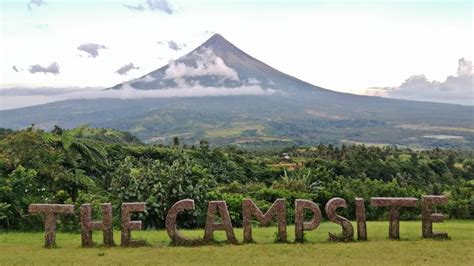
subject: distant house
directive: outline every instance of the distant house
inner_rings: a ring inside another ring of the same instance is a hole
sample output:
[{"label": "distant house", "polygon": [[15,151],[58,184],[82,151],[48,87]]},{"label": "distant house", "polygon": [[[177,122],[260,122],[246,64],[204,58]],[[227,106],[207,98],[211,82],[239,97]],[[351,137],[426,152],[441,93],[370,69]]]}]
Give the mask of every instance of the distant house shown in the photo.
[{"label": "distant house", "polygon": [[288,153],[282,153],[281,157],[281,161],[284,162],[289,162],[290,160],[290,155],[289,157]]}]

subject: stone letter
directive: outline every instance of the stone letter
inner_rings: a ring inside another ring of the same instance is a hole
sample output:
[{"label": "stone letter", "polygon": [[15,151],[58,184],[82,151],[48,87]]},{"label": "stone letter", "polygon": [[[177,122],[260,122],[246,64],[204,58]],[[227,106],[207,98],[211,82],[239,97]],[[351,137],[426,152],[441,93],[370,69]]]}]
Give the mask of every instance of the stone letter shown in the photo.
[{"label": "stone letter", "polygon": [[436,223],[444,221],[444,215],[440,213],[432,213],[432,205],[445,204],[448,202],[448,198],[445,196],[438,196],[430,195],[428,196],[422,196],[421,206],[422,208],[422,238],[448,238],[448,234],[444,232],[433,232],[432,223]]},{"label": "stone letter", "polygon": [[28,213],[44,213],[45,219],[45,247],[49,248],[54,247],[55,243],[55,239],[56,233],[55,235],[57,215],[61,213],[70,214],[74,213],[74,205],[56,204],[30,204],[28,208]]},{"label": "stone letter", "polygon": [[360,240],[367,240],[366,216],[364,200],[363,198],[355,198],[356,210],[357,230],[357,239]]},{"label": "stone letter", "polygon": [[[234,233],[227,206],[225,201],[210,201],[208,204],[207,218],[206,220],[204,240],[205,243],[209,243],[213,241],[213,232],[216,230],[223,230],[226,232],[227,238],[228,243],[234,244],[238,244],[236,239]],[[216,219],[215,215],[217,210],[219,211],[222,223],[216,223]]]},{"label": "stone letter", "polygon": [[399,239],[399,211],[401,207],[415,207],[417,203],[418,199],[414,198],[388,197],[383,197],[379,198],[375,197],[371,199],[371,205],[375,207],[390,207],[389,212],[390,210],[389,219],[389,239]]},{"label": "stone letter", "polygon": [[[295,202],[295,241],[303,243],[304,241],[304,230],[312,230],[316,229],[319,225],[321,221],[322,215],[320,210],[318,206],[313,202],[308,200],[300,199],[296,199]],[[305,209],[309,209],[313,214],[312,220],[305,222],[304,220]]]},{"label": "stone letter", "polygon": [[169,210],[167,214],[166,221],[166,229],[168,234],[172,241],[172,244],[177,246],[182,245],[187,246],[198,245],[202,243],[202,239],[192,239],[182,236],[177,228],[176,221],[178,213],[184,210],[195,210],[194,200],[190,199],[184,199],[175,203]]},{"label": "stone letter", "polygon": [[244,242],[249,243],[253,242],[252,233],[251,216],[254,215],[257,220],[264,226],[268,225],[272,218],[275,216],[277,217],[278,225],[278,242],[287,242],[286,225],[286,206],[285,199],[277,199],[264,215],[259,208],[255,204],[251,199],[243,199],[243,220]]},{"label": "stone letter", "polygon": [[102,212],[102,221],[92,221],[92,209],[90,204],[85,204],[81,205],[81,224],[82,246],[85,247],[91,247],[93,243],[92,240],[92,230],[103,230],[103,244],[106,246],[113,246],[113,239],[112,216],[112,205],[109,203],[105,203],[101,204]]},{"label": "stone letter", "polygon": [[339,198],[331,198],[327,203],[325,207],[326,214],[329,220],[342,226],[343,231],[342,235],[338,236],[331,233],[329,233],[329,241],[343,241],[345,242],[353,240],[353,227],[349,220],[341,216],[336,214],[336,208],[345,208],[347,207],[345,199]]},{"label": "stone letter", "polygon": [[144,202],[137,202],[133,203],[122,203],[121,214],[121,245],[124,246],[138,245],[143,241],[131,240],[131,230],[141,230],[142,225],[142,221],[132,221],[130,216],[132,212],[141,212],[145,211],[145,207],[146,207]]}]

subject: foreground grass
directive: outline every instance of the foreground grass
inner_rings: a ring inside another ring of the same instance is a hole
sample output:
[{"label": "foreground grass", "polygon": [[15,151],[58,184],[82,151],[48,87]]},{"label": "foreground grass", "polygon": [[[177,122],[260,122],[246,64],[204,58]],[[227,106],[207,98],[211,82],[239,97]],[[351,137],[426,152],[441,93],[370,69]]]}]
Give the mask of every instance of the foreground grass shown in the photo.
[{"label": "foreground grass", "polygon": [[[321,224],[317,230],[305,233],[307,244],[274,244],[276,228],[255,228],[252,233],[257,244],[227,245],[220,242],[210,246],[190,247],[172,247],[165,231],[135,231],[133,237],[147,240],[149,246],[134,248],[123,248],[119,247],[107,248],[99,246],[92,248],[80,248],[81,238],[79,234],[57,233],[57,249],[43,249],[43,233],[20,233],[14,232],[0,233],[0,265],[26,264],[31,265],[97,264],[140,265],[145,264],[174,265],[318,265],[337,264],[341,265],[354,264],[379,265],[396,264],[400,265],[417,264],[473,265],[474,257],[474,221],[450,221],[434,225],[436,230],[449,232],[450,240],[429,240],[421,239],[421,222],[417,221],[401,222],[400,234],[402,239],[398,241],[388,240],[388,222],[368,222],[368,241],[347,243],[331,243],[327,241],[328,232],[340,232],[340,226],[326,222]],[[186,236],[203,236],[203,230],[183,231]],[[288,230],[289,241],[294,242],[294,227],[290,226]],[[215,235],[217,242],[225,240],[225,235],[218,231]],[[100,232],[94,232],[94,241],[100,242],[102,236]],[[242,229],[235,229],[237,239],[242,240]],[[114,235],[116,244],[120,242],[120,232],[116,231]]]}]

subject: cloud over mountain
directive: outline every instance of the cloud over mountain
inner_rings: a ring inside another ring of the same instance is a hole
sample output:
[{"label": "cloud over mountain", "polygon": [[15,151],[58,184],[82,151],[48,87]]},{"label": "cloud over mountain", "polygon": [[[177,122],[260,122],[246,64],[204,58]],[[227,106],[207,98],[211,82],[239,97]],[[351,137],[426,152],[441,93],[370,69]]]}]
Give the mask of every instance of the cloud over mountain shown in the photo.
[{"label": "cloud over mountain", "polygon": [[253,85],[229,88],[223,87],[206,87],[199,84],[187,84],[183,82],[181,87],[175,88],[169,88],[158,90],[137,90],[127,83],[123,84],[121,90],[103,90],[103,88],[22,88],[0,89],[0,96],[5,99],[4,105],[0,106],[0,110],[18,108],[26,106],[34,105],[71,99],[130,99],[161,98],[184,97],[201,97],[224,96],[228,96],[251,95],[255,96],[272,95],[279,92],[272,89],[264,89],[258,85]]},{"label": "cloud over mountain", "polygon": [[39,65],[40,64],[31,65],[28,71],[33,74],[38,73],[43,73],[45,74],[50,73],[56,75],[60,73],[59,70],[60,68],[58,63],[54,62],[53,63],[46,67]]},{"label": "cloud over mountain", "polygon": [[196,66],[191,66],[186,64],[182,62],[170,62],[168,69],[166,69],[165,74],[165,79],[175,79],[185,77],[213,76],[217,76],[224,79],[239,80],[237,72],[233,69],[226,65],[222,58],[217,56],[211,49],[203,48],[199,50],[194,52],[194,56],[196,56]]},{"label": "cloud over mountain", "polygon": [[81,44],[77,49],[86,53],[91,57],[94,58],[98,56],[99,55],[98,51],[101,49],[107,49],[107,47],[103,45],[99,44],[91,43],[84,43],[86,44]]},{"label": "cloud over mountain", "polygon": [[156,79],[151,76],[151,75],[147,75],[139,79],[136,80],[140,82],[149,83],[155,81]]},{"label": "cloud over mountain", "polygon": [[134,66],[134,64],[132,63],[128,63],[130,64],[127,64],[118,69],[115,73],[119,74],[120,75],[125,75],[130,71],[134,69],[139,69],[139,67]]},{"label": "cloud over mountain", "polygon": [[98,94],[83,94],[81,98],[93,97],[94,98],[116,98],[127,99],[150,98],[188,97],[226,96],[249,95],[271,95],[277,93],[277,91],[272,89],[264,89],[260,86],[256,85],[235,87],[225,88],[227,87],[209,87],[198,84],[183,84],[179,88],[174,88],[155,90],[138,90],[127,84],[123,85],[121,90],[109,90],[103,91]]},{"label": "cloud over mountain", "polygon": [[462,58],[458,62],[458,66],[457,75],[447,77],[445,81],[430,81],[423,75],[414,75],[407,79],[404,83],[397,87],[375,88],[371,88],[367,89],[367,94],[370,95],[383,96],[395,98],[414,100],[445,102],[474,105],[474,89],[473,84],[474,74],[472,65],[472,61]]}]

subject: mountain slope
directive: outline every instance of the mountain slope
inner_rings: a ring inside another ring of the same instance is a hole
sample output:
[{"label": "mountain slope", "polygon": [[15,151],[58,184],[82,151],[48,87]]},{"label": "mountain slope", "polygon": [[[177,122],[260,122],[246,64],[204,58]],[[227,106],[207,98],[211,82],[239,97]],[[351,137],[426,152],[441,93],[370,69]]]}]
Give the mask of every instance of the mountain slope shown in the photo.
[{"label": "mountain slope", "polygon": [[[72,127],[89,122],[93,127],[109,127],[129,131],[146,141],[168,141],[172,136],[179,135],[185,142],[193,143],[204,137],[216,144],[236,143],[240,145],[282,145],[327,143],[356,142],[394,144],[417,147],[474,147],[474,108],[466,106],[397,100],[335,92],[315,86],[281,72],[248,55],[217,34],[190,53],[140,78],[120,84],[106,90],[109,99],[77,99],[0,112],[0,127],[21,128],[33,123],[42,128],[50,128],[56,124],[65,127]],[[113,97],[124,91],[133,94],[146,92],[149,97]],[[158,93],[171,91],[176,97],[164,97]]]},{"label": "mountain slope", "polygon": [[252,57],[241,50],[225,39],[220,34],[215,34],[203,44],[186,55],[173,62],[158,69],[138,79],[114,86],[112,89],[121,89],[124,84],[129,85],[136,89],[146,90],[149,89],[159,89],[177,87],[181,85],[179,82],[184,80],[186,85],[198,83],[205,86],[233,88],[248,85],[258,85],[266,89],[270,88],[279,90],[286,93],[322,91],[331,92],[302,81],[279,71]]}]

